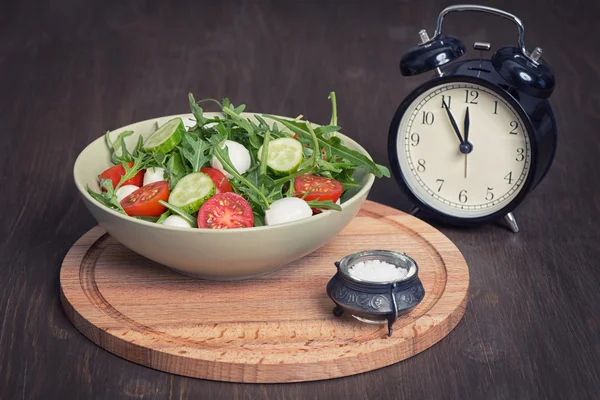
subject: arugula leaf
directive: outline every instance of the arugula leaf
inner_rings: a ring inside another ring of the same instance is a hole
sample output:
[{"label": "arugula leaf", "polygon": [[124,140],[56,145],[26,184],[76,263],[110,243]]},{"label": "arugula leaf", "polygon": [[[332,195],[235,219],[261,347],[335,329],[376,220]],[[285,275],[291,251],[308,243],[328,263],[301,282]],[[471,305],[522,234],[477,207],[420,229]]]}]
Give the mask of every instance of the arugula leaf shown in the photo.
[{"label": "arugula leaf", "polygon": [[169,183],[171,189],[173,189],[179,180],[185,176],[187,172],[179,152],[174,152],[171,156],[167,161],[165,165],[165,169],[167,174],[167,179]]},{"label": "arugula leaf", "polygon": [[142,136],[138,136],[138,141],[134,149],[133,153],[133,157],[136,157],[140,155],[140,154],[144,152],[143,148],[143,144],[144,140]]},{"label": "arugula leaf", "polygon": [[351,167],[353,165],[350,163],[331,163],[321,158],[320,157],[317,161],[317,165],[318,165],[320,171],[328,171],[337,173],[341,173],[343,170],[343,168]]},{"label": "arugula leaf", "polygon": [[200,137],[185,134],[182,141],[181,153],[192,166],[192,172],[198,172],[211,158],[209,151],[211,147],[209,143],[199,138]]},{"label": "arugula leaf", "polygon": [[328,139],[332,136],[334,136],[331,134],[338,132],[341,128],[340,126],[334,125],[328,125],[326,126],[320,126],[314,129],[317,136],[322,136]]},{"label": "arugula leaf", "polygon": [[312,142],[312,147],[313,153],[311,157],[311,166],[313,169],[317,167],[318,161],[320,157],[320,149],[317,136],[316,135],[314,131],[310,125],[307,121],[306,126],[311,136]]},{"label": "arugula leaf", "polygon": [[151,164],[153,160],[156,165],[154,166],[163,166],[167,157],[167,154],[156,152],[151,154],[151,162],[149,159],[149,163],[146,165],[149,167],[154,165],[150,165],[150,162]]},{"label": "arugula leaf", "polygon": [[180,216],[184,219],[193,227],[197,227],[197,219],[180,208],[162,200],[159,200],[158,203],[164,206],[173,213]]},{"label": "arugula leaf", "polygon": [[284,184],[278,184],[272,186],[270,191],[267,195],[267,199],[271,202],[281,199],[284,197],[283,190]]},{"label": "arugula leaf", "polygon": [[331,177],[341,183],[345,190],[355,188],[360,188],[360,183],[353,179],[353,175],[355,170],[354,168],[344,169],[341,173]]},{"label": "arugula leaf", "polygon": [[159,217],[155,222],[159,224],[162,224],[167,217],[171,215],[171,211],[169,210],[167,210],[159,216]]},{"label": "arugula leaf", "polygon": [[240,116],[236,111],[228,107],[223,107],[222,111],[230,118],[239,126],[244,129],[249,133],[247,134],[254,134],[255,130],[249,120]]},{"label": "arugula leaf", "polygon": [[243,104],[241,104],[241,105],[235,108],[234,111],[239,115],[245,110],[246,106]]},{"label": "arugula leaf", "polygon": [[[338,137],[331,137],[329,140],[322,137],[317,139],[319,146],[325,148],[328,154],[340,157],[364,169],[378,177],[390,177],[390,172],[386,167],[375,163],[363,154],[355,150],[352,150],[343,145]],[[311,134],[306,123],[301,123],[284,119],[270,115],[262,115],[279,122],[287,128],[301,137],[307,138]]]},{"label": "arugula leaf", "polygon": [[269,208],[265,205],[268,204],[268,200],[262,198],[261,196],[265,197],[260,191],[252,189],[251,187],[239,181],[233,180],[235,181],[230,181],[230,183],[237,194],[239,194],[246,198],[250,204],[255,213],[258,209],[262,213]]},{"label": "arugula leaf", "polygon": [[316,200],[312,200],[314,201],[307,201],[308,205],[312,208],[319,209],[326,209],[340,211],[342,210],[341,206],[335,203],[330,200],[322,201]]},{"label": "arugula leaf", "polygon": [[254,226],[256,227],[265,226],[264,216],[265,215],[259,214],[255,212],[254,215]]},{"label": "arugula leaf", "polygon": [[215,127],[214,128],[217,132],[217,133],[221,135],[227,139],[230,139],[230,129],[229,129],[225,126],[224,121],[219,121]]},{"label": "arugula leaf", "polygon": [[270,136],[270,131],[266,131],[264,139],[262,146],[262,152],[260,162],[260,175],[266,175],[267,171],[268,154],[269,150]]},{"label": "arugula leaf", "polygon": [[115,190],[113,186],[112,180],[108,179],[100,179],[100,186],[106,190],[99,193],[95,193],[89,186],[85,186],[88,192],[94,199],[108,207],[124,214],[125,213],[117,199],[116,195]]},{"label": "arugula leaf", "polygon": [[337,105],[335,92],[331,91],[328,97],[331,101],[332,105],[332,114],[330,122],[330,125],[334,125],[333,126],[337,125]]},{"label": "arugula leaf", "polygon": [[115,190],[119,189],[123,184],[126,181],[134,177],[139,171],[145,167],[144,156],[140,155],[133,160],[133,164],[130,168],[127,162],[122,162],[121,166],[122,165],[125,171],[116,187],[113,189]]},{"label": "arugula leaf", "polygon": [[[129,130],[123,132],[118,135],[116,140],[113,142],[110,137],[110,131],[107,131],[105,135],[105,139],[108,147],[111,153],[111,162],[116,165],[125,162],[129,162],[133,161],[133,157],[127,148],[125,142],[125,138],[134,134],[134,131]],[[117,155],[119,150],[121,150],[121,155]],[[138,144],[139,146],[139,139]]]},{"label": "arugula leaf", "polygon": [[238,173],[230,159],[228,153],[227,147],[221,148],[220,144],[217,144],[213,149],[214,155],[221,163],[224,169],[235,178],[237,179],[246,185],[248,190],[254,191],[260,200],[261,203],[268,209],[270,205],[269,201],[267,199],[262,192],[240,174]]},{"label": "arugula leaf", "polygon": [[149,222],[157,223],[158,219],[157,217],[145,216],[134,216],[134,218],[142,220]]},{"label": "arugula leaf", "polygon": [[192,112],[197,122],[196,127],[193,128],[200,127],[204,125],[205,125],[205,119],[203,115],[203,109],[199,106],[194,97],[192,93],[188,93],[189,104]]}]

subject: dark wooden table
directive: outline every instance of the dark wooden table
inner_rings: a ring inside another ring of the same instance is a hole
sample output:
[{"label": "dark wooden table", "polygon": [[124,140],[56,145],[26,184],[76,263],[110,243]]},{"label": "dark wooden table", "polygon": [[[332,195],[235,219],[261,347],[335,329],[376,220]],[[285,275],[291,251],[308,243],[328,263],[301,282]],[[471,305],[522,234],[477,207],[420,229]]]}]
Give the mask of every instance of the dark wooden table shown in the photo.
[{"label": "dark wooden table", "polygon": [[[387,163],[386,139],[390,118],[403,97],[426,78],[401,78],[397,65],[402,52],[417,43],[419,28],[433,30],[437,16],[447,1],[211,2],[174,5],[163,2],[2,1],[0,7],[0,175],[2,184],[0,238],[0,399],[184,399],[328,399],[341,398],[582,399],[600,396],[600,264],[600,131],[600,72],[598,2],[546,0],[496,2],[492,4],[517,14],[525,23],[527,47],[542,46],[559,82],[552,99],[560,134],[558,153],[548,177],[515,212],[522,229],[517,235],[495,225],[469,230],[438,226],[459,246],[471,268],[471,297],[464,319],[446,339],[425,352],[393,366],[347,378],[310,383],[267,385],[233,384],[185,378],[148,369],[120,359],[91,343],[69,323],[59,304],[59,267],[68,248],[95,223],[80,201],[72,180],[72,165],[82,147],[106,131],[138,120],[188,111],[186,95],[191,90],[199,97],[229,97],[236,103],[247,103],[248,109],[293,116],[301,113],[316,122],[327,121],[329,113],[328,92],[337,91],[340,119],[345,133],[359,140],[378,162]],[[453,14],[444,25],[448,32],[460,36],[469,47],[477,40],[491,41],[495,48],[516,42],[516,30],[510,23],[491,17]],[[406,211],[411,207],[391,180],[378,180],[369,198]]]}]

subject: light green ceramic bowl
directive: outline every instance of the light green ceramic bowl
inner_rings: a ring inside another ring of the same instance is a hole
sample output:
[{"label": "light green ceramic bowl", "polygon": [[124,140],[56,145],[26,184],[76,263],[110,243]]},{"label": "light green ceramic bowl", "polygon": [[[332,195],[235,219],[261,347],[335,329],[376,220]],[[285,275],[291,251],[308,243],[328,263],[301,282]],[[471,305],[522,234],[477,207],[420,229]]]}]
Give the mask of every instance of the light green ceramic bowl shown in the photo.
[{"label": "light green ceramic bowl", "polygon": [[[279,225],[230,230],[188,229],[165,226],[128,217],[110,209],[94,200],[86,191],[86,185],[99,192],[97,176],[111,165],[109,151],[102,136],[90,144],[79,155],[74,166],[74,180],[86,206],[97,221],[112,236],[132,251],[183,274],[199,278],[217,280],[248,279],[272,272],[322,247],[338,234],[356,215],[364,202],[374,181],[374,176],[361,169],[357,170],[356,177],[361,184],[361,188],[345,194],[342,205],[342,211],[327,211],[307,219]],[[111,136],[116,137],[121,131],[132,130],[136,133],[127,138],[128,147],[133,148],[139,136],[148,137],[155,129],[156,123],[161,124],[177,116],[167,116],[132,124],[112,131]],[[368,155],[362,147],[352,140],[339,134],[345,145]],[[191,114],[176,115],[189,121]],[[218,113],[205,113],[209,116],[222,114]],[[253,113],[243,113],[247,117],[251,117]]]}]

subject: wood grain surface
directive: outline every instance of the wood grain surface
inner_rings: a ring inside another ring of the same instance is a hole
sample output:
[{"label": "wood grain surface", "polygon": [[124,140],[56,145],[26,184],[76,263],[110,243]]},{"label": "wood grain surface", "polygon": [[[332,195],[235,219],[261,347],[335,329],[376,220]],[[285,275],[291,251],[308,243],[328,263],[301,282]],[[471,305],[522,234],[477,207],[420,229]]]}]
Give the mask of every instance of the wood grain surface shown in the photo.
[{"label": "wood grain surface", "polygon": [[[197,97],[230,97],[235,103],[247,103],[249,111],[264,111],[293,116],[301,113],[320,123],[329,121],[328,91],[336,90],[342,131],[362,144],[378,162],[387,162],[387,132],[393,113],[403,98],[427,77],[402,78],[397,67],[402,53],[418,42],[417,30],[426,27],[431,34],[439,11],[451,2],[445,0],[176,2],[146,1],[4,0],[0,2],[0,176],[2,182],[0,240],[0,399],[389,399],[592,399],[600,393],[600,303],[597,296],[600,285],[600,156],[600,55],[595,42],[600,35],[600,3],[592,0],[479,1],[515,13],[525,23],[527,47],[540,46],[556,74],[557,87],[551,99],[560,132],[556,160],[545,180],[515,211],[522,231],[516,235],[494,225],[472,230],[438,226],[459,247],[471,269],[469,304],[463,319],[450,336],[427,351],[390,367],[345,378],[297,384],[234,384],[181,377],[149,369],[116,357],[87,340],[71,325],[60,304],[59,271],[63,257],[76,240],[96,224],[78,197],[72,179],[72,166],[79,151],[107,130],[148,118],[187,111],[186,92],[193,91]],[[496,18],[458,14],[445,19],[444,30],[461,38],[469,49],[474,41],[490,41],[494,49],[516,42],[515,26]],[[411,206],[391,180],[377,180],[369,198],[405,211]]]},{"label": "wood grain surface", "polygon": [[[460,252],[443,234],[416,218],[381,204],[367,201],[355,219],[329,244],[275,273],[256,279],[233,282],[204,281],[183,276],[143,258],[121,245],[100,227],[95,227],[83,236],[67,253],[60,272],[61,299],[70,321],[90,340],[111,352],[131,361],[160,370],[187,376],[223,381],[255,383],[301,382],[342,377],[380,368],[413,356],[430,347],[446,336],[462,318],[466,307],[469,279],[467,264]],[[405,252],[416,260],[426,296],[415,309],[395,323],[392,337],[387,336],[387,325],[372,325],[359,322],[351,317],[337,318],[331,313],[334,305],[324,289],[336,271],[332,263],[349,254],[375,248]]]}]

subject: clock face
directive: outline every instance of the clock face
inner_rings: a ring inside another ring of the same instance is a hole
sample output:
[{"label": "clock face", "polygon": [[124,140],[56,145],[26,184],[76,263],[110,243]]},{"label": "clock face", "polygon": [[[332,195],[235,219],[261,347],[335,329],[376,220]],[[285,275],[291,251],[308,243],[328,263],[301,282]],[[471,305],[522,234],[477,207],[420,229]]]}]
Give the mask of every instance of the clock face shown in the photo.
[{"label": "clock face", "polygon": [[437,211],[458,218],[479,218],[495,214],[510,204],[524,188],[531,169],[531,145],[525,124],[517,110],[501,95],[485,86],[474,83],[452,81],[435,86],[420,94],[406,109],[399,124],[396,145],[397,156],[404,179],[411,192],[423,203]]}]

